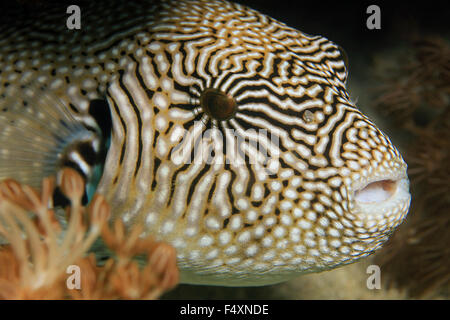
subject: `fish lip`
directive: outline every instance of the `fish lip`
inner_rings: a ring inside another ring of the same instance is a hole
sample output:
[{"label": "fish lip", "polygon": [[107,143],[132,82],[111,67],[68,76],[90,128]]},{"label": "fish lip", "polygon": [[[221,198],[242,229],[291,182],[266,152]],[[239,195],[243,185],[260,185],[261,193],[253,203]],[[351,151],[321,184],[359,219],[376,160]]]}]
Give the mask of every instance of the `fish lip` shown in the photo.
[{"label": "fish lip", "polygon": [[[398,219],[403,219],[408,210],[411,198],[409,187],[409,180],[406,171],[406,164],[399,169],[391,170],[382,173],[374,174],[353,184],[350,194],[351,210],[354,213],[364,220],[376,217],[376,218],[385,217],[401,213],[401,217]],[[361,201],[361,197],[357,196],[359,192],[363,191],[368,187],[378,184],[384,188],[383,184],[386,183],[388,190],[383,190],[389,195],[377,201]]]},{"label": "fish lip", "polygon": [[368,182],[365,186],[354,191],[354,195],[355,201],[366,203],[373,203],[383,201],[387,201],[393,197],[397,191],[397,189],[401,180],[388,178],[389,179],[377,179],[371,182]]},{"label": "fish lip", "polygon": [[383,180],[400,181],[404,179],[408,180],[407,169],[407,165],[403,162],[399,162],[395,168],[378,168],[378,170],[372,172],[366,177],[362,177],[358,180],[353,182],[350,189],[352,195],[361,190],[367,187],[369,184],[381,181]]}]

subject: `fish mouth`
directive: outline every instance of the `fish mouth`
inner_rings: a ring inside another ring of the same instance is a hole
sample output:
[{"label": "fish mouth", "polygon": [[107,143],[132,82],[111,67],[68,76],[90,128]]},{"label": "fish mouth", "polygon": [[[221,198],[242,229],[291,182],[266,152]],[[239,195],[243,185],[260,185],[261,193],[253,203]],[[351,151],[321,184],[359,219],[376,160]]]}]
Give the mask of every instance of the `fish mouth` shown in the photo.
[{"label": "fish mouth", "polygon": [[402,218],[407,213],[411,198],[409,190],[409,182],[405,169],[399,172],[373,177],[353,188],[354,212],[366,216],[388,216],[401,214]]},{"label": "fish mouth", "polygon": [[394,195],[397,190],[399,184],[398,180],[386,179],[378,180],[369,183],[364,187],[355,191],[355,201],[363,203],[374,203],[384,201],[386,201]]}]

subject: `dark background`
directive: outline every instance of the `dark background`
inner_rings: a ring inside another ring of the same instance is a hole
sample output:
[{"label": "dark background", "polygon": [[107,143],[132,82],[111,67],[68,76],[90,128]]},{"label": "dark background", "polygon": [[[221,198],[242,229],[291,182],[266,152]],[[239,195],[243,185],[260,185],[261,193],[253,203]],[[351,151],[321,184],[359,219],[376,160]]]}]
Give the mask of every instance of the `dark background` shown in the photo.
[{"label": "dark background", "polygon": [[[343,0],[339,1],[321,0],[298,1],[286,0],[237,0],[237,2],[255,9],[285,23],[290,26],[310,34],[320,34],[336,41],[342,41],[342,47],[353,39],[358,40],[365,44],[376,42],[380,44],[389,45],[392,40],[389,35],[398,31],[399,25],[403,23],[403,27],[416,27],[423,31],[440,31],[448,33],[450,29],[450,1],[411,1],[399,0],[391,1]],[[373,4],[378,5],[381,10],[381,17],[382,21],[381,30],[367,30],[366,25],[366,20],[369,15],[366,12],[367,7]]]},{"label": "dark background", "polygon": [[[290,0],[237,0],[237,2],[257,10],[287,24],[289,26],[311,35],[321,35],[338,44],[346,50],[350,63],[350,75],[352,71],[352,61],[360,59],[362,55],[368,57],[372,54],[398,45],[414,33],[426,34],[430,33],[442,35],[448,39],[450,35],[450,1],[411,1],[399,0],[391,1],[343,0],[337,1],[323,0],[294,1]],[[381,11],[381,30],[369,30],[366,26],[366,21],[369,16],[366,12],[368,6],[373,4],[378,5]]]}]

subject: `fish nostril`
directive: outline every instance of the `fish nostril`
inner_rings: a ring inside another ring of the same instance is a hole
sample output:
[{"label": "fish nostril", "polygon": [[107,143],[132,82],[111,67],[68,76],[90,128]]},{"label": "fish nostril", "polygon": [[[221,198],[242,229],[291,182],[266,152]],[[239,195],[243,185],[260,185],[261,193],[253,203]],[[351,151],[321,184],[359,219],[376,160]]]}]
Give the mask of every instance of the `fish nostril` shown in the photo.
[{"label": "fish nostril", "polygon": [[355,200],[359,202],[367,203],[372,202],[381,202],[386,200],[390,198],[395,192],[397,188],[397,181],[390,180],[381,180],[370,183],[363,188],[355,192]]}]

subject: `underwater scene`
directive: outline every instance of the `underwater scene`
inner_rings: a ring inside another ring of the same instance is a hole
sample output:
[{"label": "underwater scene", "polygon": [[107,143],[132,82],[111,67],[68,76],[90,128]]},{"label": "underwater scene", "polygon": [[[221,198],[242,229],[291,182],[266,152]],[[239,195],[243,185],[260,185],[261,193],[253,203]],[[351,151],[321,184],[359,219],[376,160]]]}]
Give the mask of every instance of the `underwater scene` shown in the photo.
[{"label": "underwater scene", "polygon": [[449,299],[450,269],[450,20],[448,4],[443,1],[412,3],[408,2],[328,1],[205,0],[79,1],[13,0],[0,3],[0,299],[103,300],[240,300],[372,300]]}]

